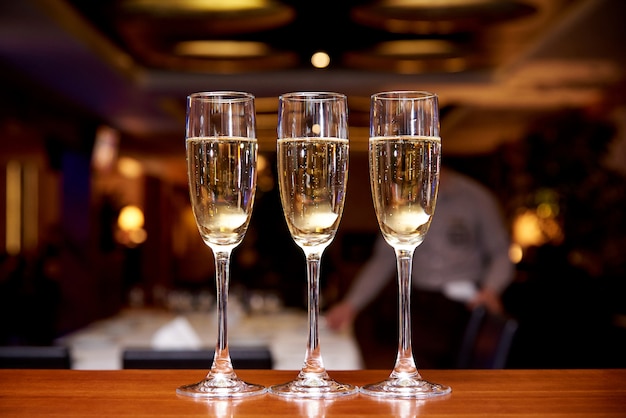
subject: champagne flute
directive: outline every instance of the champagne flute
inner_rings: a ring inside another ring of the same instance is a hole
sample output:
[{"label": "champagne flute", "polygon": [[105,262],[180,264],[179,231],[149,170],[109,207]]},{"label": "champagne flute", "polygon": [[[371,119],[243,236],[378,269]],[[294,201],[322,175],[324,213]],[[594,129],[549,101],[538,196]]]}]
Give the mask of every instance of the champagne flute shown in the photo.
[{"label": "champagne flute", "polygon": [[410,298],[412,263],[414,251],[424,239],[434,213],[438,191],[441,154],[441,141],[439,135],[439,120],[438,97],[432,93],[416,91],[394,91],[374,94],[371,99],[369,152],[370,182],[375,210],[380,229],[385,240],[396,252],[399,293],[399,343],[395,365],[389,377],[381,382],[365,385],[360,389],[363,394],[381,397],[421,399],[446,394],[452,390],[447,386],[423,380],[418,370],[412,354],[410,315]]},{"label": "champagne flute", "polygon": [[357,393],[356,386],[336,382],[330,378],[324,366],[320,348],[318,331],[320,262],[323,251],[333,241],[343,211],[348,170],[348,156],[349,150],[347,116],[347,98],[343,94],[327,92],[296,92],[279,96],[278,123],[277,131],[278,173],[279,188],[284,215],[291,235],[295,242],[303,251],[306,258],[308,286],[308,320],[309,330],[304,364],[296,379],[283,384],[271,386],[269,390],[272,394],[303,398],[328,398]]},{"label": "champagne flute", "polygon": [[211,370],[201,382],[178,387],[177,394],[200,398],[236,398],[264,393],[267,389],[261,385],[246,383],[238,378],[233,368],[229,352],[227,333],[227,313],[230,257],[233,249],[241,243],[248,228],[254,201],[256,185],[257,141],[254,96],[244,92],[208,92],[191,94],[187,99],[186,142],[187,164],[191,204],[201,238],[214,253],[216,272],[218,333],[215,354]]}]

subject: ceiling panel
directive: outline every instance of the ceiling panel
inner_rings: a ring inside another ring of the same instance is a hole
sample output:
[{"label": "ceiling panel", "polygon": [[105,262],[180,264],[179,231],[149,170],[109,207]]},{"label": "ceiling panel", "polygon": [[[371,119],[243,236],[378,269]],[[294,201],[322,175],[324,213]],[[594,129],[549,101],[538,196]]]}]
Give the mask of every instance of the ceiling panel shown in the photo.
[{"label": "ceiling panel", "polygon": [[[261,1],[252,5],[246,0],[218,2],[139,0],[100,1],[82,0],[26,0],[0,4],[0,62],[116,129],[125,137],[125,147],[177,153],[184,123],[184,100],[188,93],[204,90],[248,90],[265,104],[259,107],[259,130],[266,147],[273,147],[276,96],[294,90],[327,90],[344,92],[351,98],[351,119],[355,141],[366,141],[367,97],[377,91],[392,89],[426,89],[438,92],[443,106],[467,107],[466,117],[471,117],[475,132],[491,133],[447,148],[461,152],[480,152],[495,146],[486,139],[501,140],[510,130],[502,124],[512,119],[488,116],[496,110],[518,115],[515,126],[539,113],[565,106],[588,106],[623,78],[625,27],[621,22],[626,2],[609,0],[530,0],[524,1],[486,0],[390,0],[375,2],[353,1]],[[222,42],[219,56],[181,52],[181,43],[194,41]],[[308,58],[316,51],[326,51],[330,57],[329,68],[313,68]],[[224,4],[244,5],[237,11],[223,9]],[[201,3],[206,9],[192,9]],[[183,8],[172,9],[174,3]]]}]

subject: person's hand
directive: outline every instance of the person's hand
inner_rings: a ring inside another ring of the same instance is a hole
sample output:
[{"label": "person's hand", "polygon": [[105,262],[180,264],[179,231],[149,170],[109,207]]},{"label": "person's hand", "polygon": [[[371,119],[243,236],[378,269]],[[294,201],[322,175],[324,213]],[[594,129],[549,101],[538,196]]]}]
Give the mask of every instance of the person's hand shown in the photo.
[{"label": "person's hand", "polygon": [[504,310],[499,294],[488,288],[484,288],[477,292],[473,299],[468,303],[468,308],[473,309],[479,306],[483,306],[491,313],[497,315],[503,314]]},{"label": "person's hand", "polygon": [[345,302],[341,302],[329,309],[325,315],[326,323],[329,328],[336,331],[342,331],[349,327],[353,322],[357,312],[355,308],[348,302],[343,301]]}]

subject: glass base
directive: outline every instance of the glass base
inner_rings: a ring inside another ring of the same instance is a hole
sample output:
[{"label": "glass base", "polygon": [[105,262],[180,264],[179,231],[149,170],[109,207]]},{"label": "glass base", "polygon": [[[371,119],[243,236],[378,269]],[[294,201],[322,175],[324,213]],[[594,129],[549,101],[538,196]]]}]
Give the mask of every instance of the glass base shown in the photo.
[{"label": "glass base", "polygon": [[297,379],[287,383],[271,386],[269,389],[269,393],[281,396],[297,398],[328,398],[352,395],[358,393],[358,387],[350,384],[339,383],[329,378],[326,373],[321,374],[313,373],[300,373]]},{"label": "glass base", "polygon": [[451,387],[429,382],[418,377],[412,376],[407,377],[391,377],[381,382],[365,385],[361,387],[360,392],[365,395],[387,398],[422,399],[445,395],[451,393]]},{"label": "glass base", "polygon": [[260,395],[266,393],[266,388],[261,385],[248,383],[241,380],[237,376],[217,375],[211,375],[197,383],[182,386],[176,389],[176,393],[180,395],[198,398],[238,398],[256,395]]}]

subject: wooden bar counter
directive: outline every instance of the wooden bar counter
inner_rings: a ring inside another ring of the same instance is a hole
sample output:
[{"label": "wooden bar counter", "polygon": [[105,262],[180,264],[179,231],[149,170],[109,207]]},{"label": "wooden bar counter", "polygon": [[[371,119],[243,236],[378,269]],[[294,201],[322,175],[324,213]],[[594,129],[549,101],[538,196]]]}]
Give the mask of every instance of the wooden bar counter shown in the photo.
[{"label": "wooden bar counter", "polygon": [[[452,386],[452,393],[444,397],[427,400],[380,400],[359,394],[348,398],[325,400],[292,401],[267,394],[236,400],[197,400],[176,395],[175,390],[178,386],[200,380],[205,374],[201,370],[128,370],[106,371],[50,370],[0,370],[0,417],[159,417],[354,417],[380,416],[399,417],[540,417],[544,418],[565,417],[601,418],[606,417],[626,417],[626,369],[608,370],[422,370],[423,378]],[[243,380],[268,385],[285,382],[296,375],[297,371],[239,370],[238,374]],[[374,370],[328,372],[336,380],[360,385],[384,379],[390,371]]]}]

